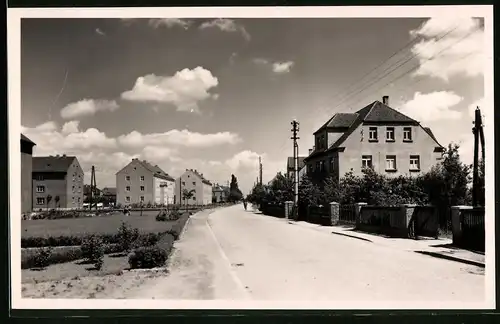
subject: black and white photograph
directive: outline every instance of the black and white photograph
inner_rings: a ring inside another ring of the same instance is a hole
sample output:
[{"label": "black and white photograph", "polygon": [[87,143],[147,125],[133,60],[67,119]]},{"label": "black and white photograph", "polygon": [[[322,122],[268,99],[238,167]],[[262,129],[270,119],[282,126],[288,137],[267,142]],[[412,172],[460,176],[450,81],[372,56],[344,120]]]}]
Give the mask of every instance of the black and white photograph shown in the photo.
[{"label": "black and white photograph", "polygon": [[13,308],[263,308],[284,307],[334,309],[364,308],[483,309],[495,307],[495,261],[493,55],[492,6],[289,8],[194,8],[8,9],[8,25],[11,270]]}]

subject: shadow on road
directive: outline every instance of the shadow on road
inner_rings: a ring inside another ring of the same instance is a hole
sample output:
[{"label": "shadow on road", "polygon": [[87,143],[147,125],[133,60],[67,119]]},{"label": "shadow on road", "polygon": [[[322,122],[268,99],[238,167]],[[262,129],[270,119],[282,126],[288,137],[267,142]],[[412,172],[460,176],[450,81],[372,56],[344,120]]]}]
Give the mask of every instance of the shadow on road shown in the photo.
[{"label": "shadow on road", "polygon": [[360,240],[365,241],[372,243],[374,242],[368,239],[359,237],[352,235],[341,233],[336,232],[332,232],[332,234],[341,235],[339,236],[344,236]]},{"label": "shadow on road", "polygon": [[454,250],[464,250],[475,253],[483,255],[486,254],[483,252],[470,249],[460,248],[456,246],[455,246],[451,243],[447,243],[449,244],[443,244],[431,245],[431,247],[440,248],[444,248]]}]

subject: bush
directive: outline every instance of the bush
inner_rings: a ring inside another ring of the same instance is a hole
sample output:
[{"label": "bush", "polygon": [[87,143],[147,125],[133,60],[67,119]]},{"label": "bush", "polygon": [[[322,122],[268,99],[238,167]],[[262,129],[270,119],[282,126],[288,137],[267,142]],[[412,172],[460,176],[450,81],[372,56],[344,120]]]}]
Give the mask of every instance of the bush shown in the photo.
[{"label": "bush", "polygon": [[84,239],[81,246],[81,256],[91,262],[96,263],[103,259],[105,250],[104,249],[105,247],[102,238],[96,235],[91,235]]},{"label": "bush", "polygon": [[133,229],[124,222],[123,221],[118,231],[118,243],[123,251],[130,251],[131,248],[133,243],[139,238],[139,232],[137,228]]},{"label": "bush", "polygon": [[162,236],[163,236],[168,233],[166,232],[163,232],[159,233],[152,233],[141,235],[138,238],[133,244],[133,248],[146,247],[152,246],[156,245],[159,240],[160,240]]},{"label": "bush", "polygon": [[157,246],[151,247],[141,247],[134,250],[129,256],[129,261],[130,268],[134,269],[143,268],[150,268],[159,267],[164,265],[168,257],[167,251]]},{"label": "bush", "polygon": [[39,268],[44,268],[50,265],[50,259],[52,252],[52,248],[48,247],[50,248],[40,248],[35,255],[33,259],[33,266]]}]

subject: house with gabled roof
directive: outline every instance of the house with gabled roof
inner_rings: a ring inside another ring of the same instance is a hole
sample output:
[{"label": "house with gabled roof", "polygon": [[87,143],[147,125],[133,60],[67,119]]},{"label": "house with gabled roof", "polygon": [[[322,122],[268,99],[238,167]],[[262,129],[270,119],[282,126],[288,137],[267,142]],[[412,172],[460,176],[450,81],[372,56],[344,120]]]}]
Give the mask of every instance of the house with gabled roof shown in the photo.
[{"label": "house with gabled roof", "polygon": [[307,173],[315,182],[320,183],[328,176],[334,176],[338,179],[351,170],[356,176],[362,175],[363,168],[371,168],[379,173],[391,176],[408,175],[415,175],[428,171],[441,159],[444,148],[436,139],[430,128],[424,127],[417,121],[390,107],[388,96],[384,96],[382,102],[378,100],[353,113],[336,113],[313,134],[315,138],[315,145],[306,159]]},{"label": "house with gabled roof", "polygon": [[214,184],[212,188],[212,191],[213,201],[217,203],[223,202],[227,202],[229,196],[230,190],[229,186],[225,186],[218,184]]},{"label": "house with gabled roof", "polygon": [[21,198],[21,213],[26,214],[31,212],[33,207],[32,177],[33,154],[33,148],[36,144],[28,138],[25,135],[21,134]]},{"label": "house with gabled roof", "polygon": [[[176,181],[176,188],[175,190],[176,202],[179,203],[191,205],[207,205],[212,203],[212,199],[213,195],[212,190],[212,183],[207,179],[203,175],[203,174],[194,169],[187,169]],[[192,196],[188,198],[184,193],[188,192],[193,192]]]},{"label": "house with gabled roof", "polygon": [[84,184],[84,172],[78,160],[75,156],[58,155],[54,156],[33,157],[32,176],[33,190],[33,210],[49,208],[66,209],[79,209],[83,207],[84,194],[83,190]]},{"label": "house with gabled roof", "polygon": [[175,179],[164,171],[158,165],[154,165],[145,160],[140,160],[134,157],[132,161],[116,173],[116,203],[122,205],[140,204],[165,205],[172,204],[174,200]]}]

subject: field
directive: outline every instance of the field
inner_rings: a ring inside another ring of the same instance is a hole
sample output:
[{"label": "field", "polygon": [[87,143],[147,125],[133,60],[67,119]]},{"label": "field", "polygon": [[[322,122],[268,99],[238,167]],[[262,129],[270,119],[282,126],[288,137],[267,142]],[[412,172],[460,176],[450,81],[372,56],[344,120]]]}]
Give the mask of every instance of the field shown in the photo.
[{"label": "field", "polygon": [[170,230],[175,222],[161,222],[154,220],[159,211],[143,211],[142,217],[139,212],[132,212],[130,216],[126,216],[121,214],[107,216],[89,217],[74,218],[68,219],[40,220],[23,220],[21,224],[22,232],[21,238],[36,237],[67,236],[82,236],[90,234],[112,234],[116,232],[123,221],[134,228],[138,228],[141,233],[155,233]]}]

